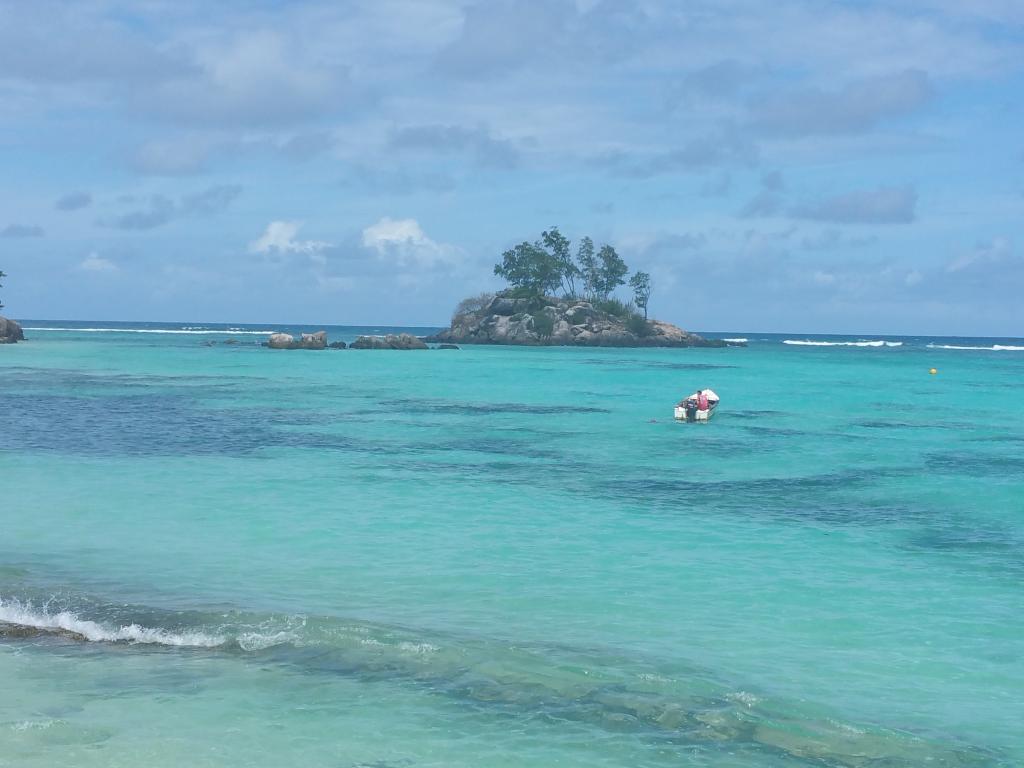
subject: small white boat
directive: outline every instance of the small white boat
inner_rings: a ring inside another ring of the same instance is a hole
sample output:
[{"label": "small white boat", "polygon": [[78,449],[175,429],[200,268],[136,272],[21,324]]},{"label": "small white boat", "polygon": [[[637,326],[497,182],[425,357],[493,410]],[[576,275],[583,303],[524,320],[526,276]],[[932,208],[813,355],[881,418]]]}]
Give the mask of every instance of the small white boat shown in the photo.
[{"label": "small white boat", "polygon": [[[720,398],[712,389],[704,389],[685,398],[674,407],[674,418],[679,421],[688,421],[705,422],[709,420],[718,406]],[[707,398],[707,409],[702,411],[699,407],[699,394],[704,394]]]}]

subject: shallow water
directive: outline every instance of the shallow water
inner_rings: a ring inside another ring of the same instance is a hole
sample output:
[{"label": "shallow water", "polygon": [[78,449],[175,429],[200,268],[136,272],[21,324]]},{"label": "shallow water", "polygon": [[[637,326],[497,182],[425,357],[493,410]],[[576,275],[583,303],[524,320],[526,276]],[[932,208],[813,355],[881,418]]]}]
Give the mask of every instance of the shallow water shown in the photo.
[{"label": "shallow water", "polygon": [[[471,348],[445,352],[271,351],[256,346],[261,335],[201,326],[79,324],[28,323],[30,342],[0,349],[0,621],[46,630],[29,636],[0,629],[0,765],[503,766],[1014,766],[1024,763],[1024,462],[1024,345],[1020,340],[823,337],[740,334],[751,346],[718,350],[614,350]],[[671,404],[698,386],[713,386],[723,403],[708,425],[673,424]],[[363,329],[330,329],[332,338],[350,339]]]}]

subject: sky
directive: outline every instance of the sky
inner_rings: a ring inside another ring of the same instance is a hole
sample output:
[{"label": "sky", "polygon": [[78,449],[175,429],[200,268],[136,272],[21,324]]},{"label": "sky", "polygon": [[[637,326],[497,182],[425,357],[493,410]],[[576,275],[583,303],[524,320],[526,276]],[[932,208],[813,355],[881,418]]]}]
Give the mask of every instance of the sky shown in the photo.
[{"label": "sky", "polygon": [[695,330],[1024,336],[1024,3],[1019,0],[533,0],[325,0],[0,1],[0,264],[5,315],[18,318],[336,324],[445,325],[460,298],[501,287],[491,270],[504,250],[554,225],[575,242],[585,235],[615,246],[630,266],[652,274],[651,315]]}]

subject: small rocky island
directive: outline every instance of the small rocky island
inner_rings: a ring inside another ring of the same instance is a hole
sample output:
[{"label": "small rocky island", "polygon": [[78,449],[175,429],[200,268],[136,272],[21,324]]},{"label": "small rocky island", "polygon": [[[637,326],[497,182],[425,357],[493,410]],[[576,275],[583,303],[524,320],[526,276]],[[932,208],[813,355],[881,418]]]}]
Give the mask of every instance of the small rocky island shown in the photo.
[{"label": "small rocky island", "polygon": [[561,299],[550,296],[530,297],[516,296],[514,291],[503,291],[491,297],[480,297],[477,301],[463,302],[453,318],[450,328],[426,339],[427,342],[467,344],[539,345],[624,347],[725,347],[727,342],[702,337],[665,322],[648,319],[614,303],[609,309],[583,299]]},{"label": "small rocky island", "polygon": [[[508,288],[495,294],[485,294],[460,302],[449,328],[425,340],[429,342],[470,344],[539,345],[627,347],[725,347],[728,342],[706,339],[668,323],[648,318],[648,304],[652,293],[651,274],[637,270],[632,273],[614,248],[606,243],[598,249],[591,238],[583,237],[573,255],[570,240],[553,226],[532,243],[525,241],[505,251],[494,269],[494,274],[506,280]],[[632,299],[625,302],[614,295],[618,287],[628,285],[632,292]]]}]

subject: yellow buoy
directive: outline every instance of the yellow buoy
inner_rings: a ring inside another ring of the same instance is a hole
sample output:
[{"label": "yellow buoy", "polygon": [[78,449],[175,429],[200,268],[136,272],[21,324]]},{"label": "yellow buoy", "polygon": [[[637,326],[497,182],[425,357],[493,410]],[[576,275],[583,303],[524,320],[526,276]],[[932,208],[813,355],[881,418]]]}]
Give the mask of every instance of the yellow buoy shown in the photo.
[{"label": "yellow buoy", "polygon": [[934,375],[938,372],[936,368],[931,368],[929,371],[930,374]]}]

